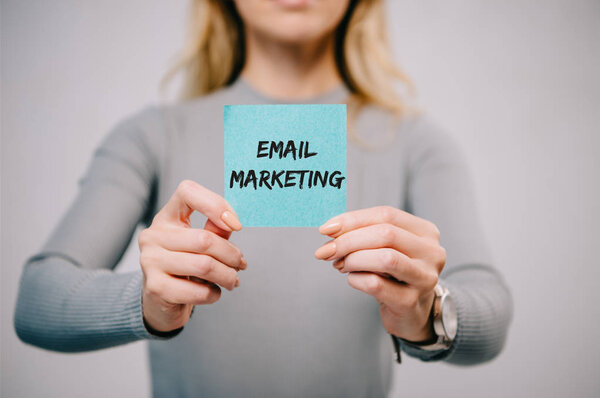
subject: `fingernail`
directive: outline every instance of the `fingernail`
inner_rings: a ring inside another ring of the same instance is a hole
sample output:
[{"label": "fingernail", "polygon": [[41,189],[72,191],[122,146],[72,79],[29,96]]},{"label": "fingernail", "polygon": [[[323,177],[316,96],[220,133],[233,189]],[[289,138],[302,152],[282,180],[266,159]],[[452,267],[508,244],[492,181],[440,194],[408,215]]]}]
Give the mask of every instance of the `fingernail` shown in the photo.
[{"label": "fingernail", "polygon": [[239,219],[236,214],[228,210],[227,210],[223,212],[221,216],[221,220],[227,224],[232,230],[237,231],[241,230],[242,226],[241,221],[240,223]]},{"label": "fingernail", "polygon": [[324,225],[319,228],[319,232],[324,235],[331,235],[336,233],[340,231],[342,226],[341,227],[341,223],[337,222],[332,222],[334,223],[329,223]]},{"label": "fingernail", "polygon": [[246,260],[243,256],[241,257],[242,269],[246,269],[247,267],[247,262]]},{"label": "fingernail", "polygon": [[240,282],[239,277],[236,277],[236,279],[234,287],[238,287],[240,284]]},{"label": "fingernail", "polygon": [[330,257],[335,254],[336,250],[336,247],[335,242],[332,241],[320,247],[315,253],[315,257],[319,259],[326,259]]}]

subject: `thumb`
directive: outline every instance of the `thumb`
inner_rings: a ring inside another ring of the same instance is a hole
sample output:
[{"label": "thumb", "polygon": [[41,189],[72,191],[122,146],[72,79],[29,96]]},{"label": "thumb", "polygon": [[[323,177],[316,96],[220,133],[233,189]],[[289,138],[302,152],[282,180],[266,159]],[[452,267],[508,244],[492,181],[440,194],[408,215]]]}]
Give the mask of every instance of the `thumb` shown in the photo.
[{"label": "thumb", "polygon": [[229,239],[229,236],[230,238],[232,232],[231,231],[227,231],[219,227],[209,219],[207,219],[204,229],[214,233],[224,238],[225,239]]}]

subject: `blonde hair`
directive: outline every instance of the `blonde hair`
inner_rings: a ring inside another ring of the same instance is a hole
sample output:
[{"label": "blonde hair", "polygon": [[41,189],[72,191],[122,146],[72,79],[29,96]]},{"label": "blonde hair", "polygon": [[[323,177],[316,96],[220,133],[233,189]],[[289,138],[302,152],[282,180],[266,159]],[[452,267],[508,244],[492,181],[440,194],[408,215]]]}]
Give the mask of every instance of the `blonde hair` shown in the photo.
[{"label": "blonde hair", "polygon": [[[392,60],[386,32],[384,7],[383,0],[351,0],[346,13],[335,32],[335,57],[339,73],[351,94],[348,103],[355,110],[372,103],[399,116],[406,113],[409,107],[406,96],[413,94],[414,89],[410,80]],[[245,53],[243,24],[233,1],[213,0],[192,0],[187,38],[177,62],[165,77],[163,84],[179,73],[183,73],[182,99],[189,99],[205,95],[234,82],[238,77],[244,65]],[[406,95],[400,95],[391,81],[398,82]]]}]

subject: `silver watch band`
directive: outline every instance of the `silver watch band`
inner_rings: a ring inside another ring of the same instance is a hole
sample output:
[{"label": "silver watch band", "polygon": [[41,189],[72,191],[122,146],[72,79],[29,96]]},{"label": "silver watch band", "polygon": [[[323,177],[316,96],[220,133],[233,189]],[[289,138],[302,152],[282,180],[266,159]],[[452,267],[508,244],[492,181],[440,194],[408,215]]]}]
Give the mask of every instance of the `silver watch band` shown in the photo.
[{"label": "silver watch band", "polygon": [[447,288],[437,284],[434,289],[435,296],[431,314],[434,330],[437,336],[437,340],[433,343],[423,345],[416,343],[405,341],[406,343],[424,350],[431,351],[442,350],[450,348],[456,334],[456,330],[457,316],[454,304]]}]

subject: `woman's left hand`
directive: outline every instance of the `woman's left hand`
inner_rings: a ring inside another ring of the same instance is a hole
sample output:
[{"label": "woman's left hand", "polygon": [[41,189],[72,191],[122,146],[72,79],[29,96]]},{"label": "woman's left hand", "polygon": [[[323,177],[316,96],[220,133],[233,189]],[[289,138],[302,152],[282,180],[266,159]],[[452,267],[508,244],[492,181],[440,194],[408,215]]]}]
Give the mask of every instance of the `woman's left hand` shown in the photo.
[{"label": "woman's left hand", "polygon": [[421,342],[433,339],[434,333],[430,315],[434,297],[434,288],[446,261],[446,252],[439,242],[439,230],[433,223],[392,207],[382,206],[348,212],[334,217],[318,228],[321,233],[334,238],[319,248],[314,255],[319,259],[333,261],[333,266],[343,273],[348,273],[348,283],[354,288],[373,296],[380,304],[381,319],[386,330],[396,336],[412,342]]}]

